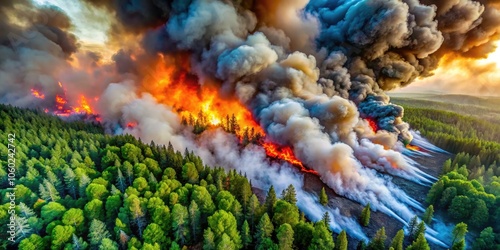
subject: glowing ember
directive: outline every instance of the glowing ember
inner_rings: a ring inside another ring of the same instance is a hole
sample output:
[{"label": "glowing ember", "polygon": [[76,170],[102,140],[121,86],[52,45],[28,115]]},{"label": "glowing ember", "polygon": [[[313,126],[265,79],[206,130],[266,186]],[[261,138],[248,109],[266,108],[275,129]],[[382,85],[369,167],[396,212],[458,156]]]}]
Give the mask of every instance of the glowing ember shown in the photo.
[{"label": "glowing ember", "polygon": [[275,144],[271,143],[263,143],[262,145],[265,150],[267,155],[272,158],[283,160],[288,162],[295,166],[299,167],[301,172],[309,173],[317,175],[319,175],[315,170],[309,169],[304,166],[301,161],[297,159],[292,150],[290,147],[281,147]]},{"label": "glowing ember", "polygon": [[56,95],[56,102],[59,104],[63,105],[67,103],[67,101],[62,97],[58,95]]},{"label": "glowing ember", "polygon": [[133,128],[137,126],[137,123],[135,122],[131,122],[127,123],[126,127],[129,128]]},{"label": "glowing ember", "polygon": [[406,148],[413,151],[421,151],[420,147],[413,145],[408,144],[407,143]]},{"label": "glowing ember", "polygon": [[56,108],[61,111],[64,109],[64,106],[67,102],[64,98],[58,95],[56,95]]},{"label": "glowing ember", "polygon": [[45,95],[39,91],[34,89],[31,89],[32,95],[37,98],[40,99],[45,99]]},{"label": "glowing ember", "polygon": [[377,132],[378,130],[379,129],[376,121],[370,118],[366,118],[365,120],[367,121],[369,125],[373,132]]},{"label": "glowing ember", "polygon": [[[75,102],[68,102],[67,98],[66,90],[63,86],[61,82],[58,82],[58,84],[62,89],[64,94],[57,94],[55,98],[55,108],[52,113],[58,116],[69,116],[73,114],[78,113],[94,114],[94,111],[91,105],[92,102],[94,104],[100,99],[97,97],[89,99],[83,95],[80,95],[75,106]],[[39,96],[40,94],[38,91],[32,89],[32,93],[35,97],[44,99],[45,97],[42,93],[40,98]],[[45,112],[48,113],[50,109],[45,109]]]}]

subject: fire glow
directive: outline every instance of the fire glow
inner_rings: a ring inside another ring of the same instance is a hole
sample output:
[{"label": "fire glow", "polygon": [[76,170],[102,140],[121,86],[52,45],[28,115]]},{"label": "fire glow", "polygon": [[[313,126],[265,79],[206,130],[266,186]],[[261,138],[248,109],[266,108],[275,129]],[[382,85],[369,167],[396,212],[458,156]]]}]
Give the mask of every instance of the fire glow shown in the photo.
[{"label": "fire glow", "polygon": [[33,96],[39,99],[45,99],[45,95],[39,91],[35,89],[31,89],[31,92]]},{"label": "fire glow", "polygon": [[421,148],[417,146],[409,144],[408,145],[407,143],[406,148],[413,151],[421,151]]},{"label": "fire glow", "polygon": [[370,118],[366,118],[366,120],[368,123],[373,132],[377,132],[379,128],[378,127],[377,123],[374,119]]},{"label": "fire glow", "polygon": [[[64,110],[64,107],[67,102],[65,99],[66,98],[61,97],[60,95],[56,95],[55,102],[56,100],[56,106],[57,110],[62,111]],[[64,112],[66,113],[65,110]]]},{"label": "fire glow", "polygon": [[135,122],[128,122],[126,126],[127,128],[132,129],[136,127],[137,125],[137,123]]},{"label": "fire glow", "polygon": [[[225,99],[221,98],[216,87],[209,84],[199,85],[198,79],[190,75],[185,71],[177,69],[167,64],[162,63],[158,63],[156,72],[160,72],[152,78],[157,79],[155,85],[145,85],[148,92],[150,92],[158,101],[174,108],[180,117],[187,119],[191,118],[195,121],[202,119],[211,126],[216,126],[229,127],[228,123],[228,118],[234,116],[239,126],[234,132],[241,140],[244,136],[244,131],[247,129],[264,135],[264,132],[254,119],[250,111],[236,99]],[[297,167],[303,172],[318,175],[316,171],[306,168],[299,159],[297,159],[290,147],[281,147],[272,143],[263,143],[262,146],[265,150],[266,154],[271,158],[283,160]],[[203,114],[203,118],[199,118],[199,114]],[[127,127],[134,127],[127,124]]]},{"label": "fire glow", "polygon": [[206,123],[213,126],[225,126],[226,118],[234,116],[238,123],[239,127],[235,132],[238,137],[243,137],[243,134],[246,129],[252,129],[257,133],[265,134],[260,127],[255,121],[250,111],[234,97],[222,98],[219,93],[214,83],[207,83],[199,84],[199,79],[189,73],[189,62],[182,61],[177,63],[181,66],[171,64],[167,61],[172,58],[160,56],[160,60],[156,65],[156,70],[150,79],[145,79],[146,83],[153,80],[154,84],[143,84],[144,90],[153,95],[157,101],[173,108],[179,116],[188,119],[192,117],[196,122],[199,118],[199,114],[202,114]]},{"label": "fire glow", "polygon": [[[75,105],[70,105],[66,97],[66,92],[59,81],[59,86],[64,90],[64,94],[57,94],[54,99],[55,105],[53,109],[45,108],[44,111],[46,113],[52,112],[54,114],[60,116],[69,116],[73,114],[87,114],[92,115],[96,113],[92,107],[91,101],[94,104],[100,99],[96,97],[90,100],[82,94],[79,97]],[[42,92],[35,89],[31,89],[31,94],[36,98],[41,99],[45,99],[45,94]]]},{"label": "fire glow", "polygon": [[92,110],[92,109],[88,103],[84,95],[80,95],[79,104],[81,106],[73,108],[74,112],[81,113],[93,114],[94,113]]},{"label": "fire glow", "polygon": [[320,176],[319,175],[315,170],[309,169],[304,166],[301,161],[297,159],[293,152],[293,150],[289,147],[285,146],[281,146],[281,147],[273,143],[263,143],[262,146],[265,150],[267,155],[272,158],[283,160],[295,166],[299,167],[299,168],[301,172],[309,173]]}]

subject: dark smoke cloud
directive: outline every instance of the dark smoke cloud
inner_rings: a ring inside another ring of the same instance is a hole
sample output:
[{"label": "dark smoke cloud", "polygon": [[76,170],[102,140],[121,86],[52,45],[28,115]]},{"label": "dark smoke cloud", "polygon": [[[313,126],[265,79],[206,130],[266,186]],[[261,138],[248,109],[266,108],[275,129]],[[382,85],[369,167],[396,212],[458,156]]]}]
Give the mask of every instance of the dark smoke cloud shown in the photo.
[{"label": "dark smoke cloud", "polygon": [[449,53],[459,54],[463,56],[474,57],[484,57],[487,53],[492,52],[495,48],[493,42],[499,37],[500,27],[500,6],[496,0],[482,0],[478,1],[464,0],[446,0],[435,3],[435,1],[423,0],[422,2],[428,4],[437,4],[437,19],[439,23],[439,29],[443,32],[445,40],[443,45],[438,54],[441,55]]},{"label": "dark smoke cloud", "polygon": [[127,28],[126,32],[136,32],[143,31],[148,28],[155,27],[165,23],[168,19],[171,5],[173,1],[147,0],[83,0],[81,1],[93,6],[106,9],[114,14],[119,24]]},{"label": "dark smoke cloud", "polygon": [[132,57],[132,52],[127,52],[123,50],[119,50],[116,54],[114,54],[112,58],[116,65],[116,68],[119,73],[137,73],[138,66]]},{"label": "dark smoke cloud", "polygon": [[47,90],[48,94],[55,94],[57,83],[53,76],[58,75],[60,68],[67,65],[66,59],[77,50],[78,44],[74,35],[67,31],[72,25],[68,17],[59,9],[52,7],[35,8],[30,1],[1,1],[0,6],[0,14],[3,18],[0,22],[0,27],[2,31],[0,35],[0,103],[13,103],[22,107],[32,103],[34,98],[29,95],[31,87],[41,90]]},{"label": "dark smoke cloud", "polygon": [[[422,73],[426,71],[426,66],[430,66],[425,58],[438,50],[444,39],[435,19],[435,7],[423,5],[415,0],[400,1],[396,0],[374,0],[370,1],[311,1],[308,7],[312,13],[316,13],[322,22],[322,30],[318,40],[320,46],[325,48],[329,51],[339,51],[347,55],[350,59],[346,66],[355,70],[357,74],[362,74],[372,77],[382,90],[387,90],[406,85],[411,82]],[[359,72],[360,60],[363,61],[364,72]]]},{"label": "dark smoke cloud", "polygon": [[30,47],[34,48],[38,46],[47,46],[41,49],[51,46],[46,42],[51,42],[60,47],[63,53],[68,56],[75,52],[78,46],[76,37],[67,31],[72,25],[70,20],[62,10],[51,6],[40,8],[35,8],[30,1],[26,0],[20,1],[3,1],[0,4],[0,13],[3,17],[0,23],[2,30],[0,37],[0,45],[14,49],[18,49],[24,47]]},{"label": "dark smoke cloud", "polygon": [[[106,64],[102,62],[102,56],[98,52],[86,51],[79,51],[80,45],[76,37],[71,32],[73,25],[69,17],[59,8],[52,6],[35,6],[31,1],[25,0],[17,1],[1,1],[0,6],[0,13],[3,17],[0,21],[0,27],[2,31],[0,35],[0,103],[8,103],[24,107],[42,107],[51,110],[55,108],[55,95],[66,97],[69,106],[76,104],[81,94],[85,94],[89,98],[100,96],[109,83],[123,79],[125,74],[115,69],[115,65]],[[116,54],[118,70],[125,71],[126,66],[133,67],[122,62],[124,56]],[[44,94],[45,98],[41,99],[31,96],[32,90],[36,90]],[[135,78],[130,75],[126,78]]]}]

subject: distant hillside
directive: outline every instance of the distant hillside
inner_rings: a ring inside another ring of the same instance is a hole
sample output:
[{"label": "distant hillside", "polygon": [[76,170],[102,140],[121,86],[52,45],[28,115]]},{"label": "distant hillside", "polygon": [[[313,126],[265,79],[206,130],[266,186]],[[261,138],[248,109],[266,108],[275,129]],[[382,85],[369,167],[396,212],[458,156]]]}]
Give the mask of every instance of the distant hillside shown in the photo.
[{"label": "distant hillside", "polygon": [[500,97],[481,97],[464,95],[434,94],[410,93],[395,93],[390,94],[392,103],[415,108],[426,108],[449,111],[464,115],[468,115],[500,124]]},{"label": "distant hillside", "polygon": [[432,206],[432,210],[444,218],[446,222],[459,223],[456,227],[468,228],[467,248],[478,249],[500,249],[500,197],[500,133],[500,98],[492,97],[478,97],[463,95],[407,94],[391,95],[392,102],[401,105],[405,108],[404,120],[409,123],[412,129],[417,130],[434,144],[457,155],[453,158],[446,161],[443,165],[441,176],[428,193],[426,204]]}]

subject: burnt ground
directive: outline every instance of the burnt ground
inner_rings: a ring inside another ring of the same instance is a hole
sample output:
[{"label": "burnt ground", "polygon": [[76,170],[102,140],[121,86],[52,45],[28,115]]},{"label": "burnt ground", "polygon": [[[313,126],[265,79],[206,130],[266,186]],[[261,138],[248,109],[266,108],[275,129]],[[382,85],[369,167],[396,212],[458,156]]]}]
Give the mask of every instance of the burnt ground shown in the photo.
[{"label": "burnt ground", "polygon": [[[306,174],[304,178],[304,186],[307,191],[316,193],[318,196],[323,186],[330,198],[329,205],[333,207],[339,207],[342,215],[349,217],[359,218],[364,207],[358,203],[336,194],[333,190],[329,188],[316,176],[312,174]],[[369,226],[364,228],[364,232],[369,238],[373,237],[378,229],[385,227],[387,238],[386,244],[390,244],[394,236],[404,225],[394,218],[380,212],[371,211],[371,216]],[[415,157],[414,160],[420,164],[419,168],[423,171],[437,178],[441,172],[443,164],[448,158],[452,157],[452,155],[440,153],[430,153],[432,157]],[[411,197],[424,204],[425,198],[431,186],[423,186],[405,179],[398,177],[394,177],[392,181],[403,190]],[[349,249],[355,249],[360,240],[351,238],[349,238]],[[431,249],[445,249],[435,245],[429,242]],[[412,242],[404,242],[409,245]]]}]

